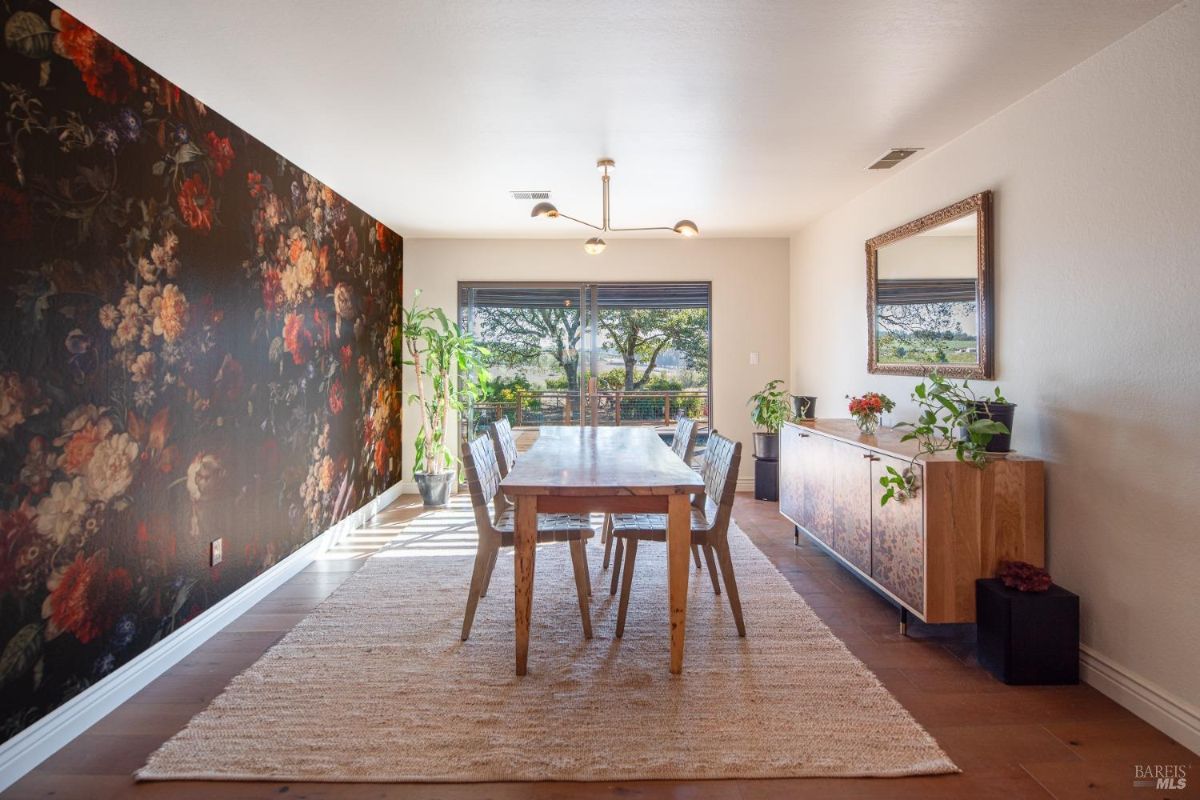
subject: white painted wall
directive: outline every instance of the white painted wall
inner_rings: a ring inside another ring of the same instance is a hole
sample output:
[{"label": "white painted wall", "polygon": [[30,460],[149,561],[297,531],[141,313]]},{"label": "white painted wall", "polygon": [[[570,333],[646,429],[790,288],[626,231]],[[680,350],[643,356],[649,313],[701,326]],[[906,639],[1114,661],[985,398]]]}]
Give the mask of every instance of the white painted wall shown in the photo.
[{"label": "white painted wall", "polygon": [[[458,281],[501,280],[524,281],[712,281],[713,415],[715,428],[743,443],[742,483],[753,476],[751,431],[745,399],[770,379],[787,377],[789,366],[789,243],[787,239],[610,239],[608,249],[598,257],[585,254],[581,243],[587,232],[581,228],[579,240],[445,239],[405,238],[405,297],[409,303],[414,289],[422,289],[422,303],[440,306],[452,313],[456,310]],[[411,405],[405,410],[405,477],[411,480],[412,446],[418,428],[415,410]],[[761,354],[758,365],[748,364],[751,351]],[[411,371],[405,377],[407,387],[412,385]]]},{"label": "white painted wall", "polygon": [[962,278],[975,278],[977,274],[977,241],[973,232],[970,236],[918,235],[884,246],[878,250],[878,268],[880,280]]},{"label": "white painted wall", "polygon": [[[1008,398],[1018,403],[1014,447],[1048,460],[1048,561],[1055,579],[1081,595],[1088,679],[1200,750],[1200,579],[1200,331],[1200,206],[1200,3],[1187,0],[1029,96],[804,229],[792,241],[792,385],[828,400],[873,389],[906,399],[915,379],[867,375],[864,240],[985,188],[995,190],[997,378]],[[825,401],[820,407],[828,415],[838,403]]]}]

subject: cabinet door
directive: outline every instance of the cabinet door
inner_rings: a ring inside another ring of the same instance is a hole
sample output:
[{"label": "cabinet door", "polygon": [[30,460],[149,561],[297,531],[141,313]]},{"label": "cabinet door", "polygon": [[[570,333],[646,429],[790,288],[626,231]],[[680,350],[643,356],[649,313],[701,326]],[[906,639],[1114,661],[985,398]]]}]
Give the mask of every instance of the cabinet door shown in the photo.
[{"label": "cabinet door", "polygon": [[813,535],[830,547],[834,547],[833,496],[834,461],[839,450],[848,446],[820,435],[813,434],[802,439],[801,467],[802,475],[802,525]]},{"label": "cabinet door", "polygon": [[812,435],[791,425],[785,425],[780,432],[779,477],[779,511],[796,524],[801,524],[803,496],[803,459],[804,445]]},{"label": "cabinet door", "polygon": [[872,497],[871,482],[872,476],[871,459],[875,457],[871,451],[849,445],[841,445],[832,450],[833,492],[832,502],[833,526],[833,548],[848,561],[866,574],[871,575],[871,511]]},{"label": "cabinet door", "polygon": [[910,465],[908,461],[880,455],[879,460],[872,461],[872,507],[871,575],[876,581],[919,613],[924,614],[924,551],[922,495],[902,502],[893,500],[881,507],[880,499],[884,491],[878,481],[890,466],[901,472]]}]

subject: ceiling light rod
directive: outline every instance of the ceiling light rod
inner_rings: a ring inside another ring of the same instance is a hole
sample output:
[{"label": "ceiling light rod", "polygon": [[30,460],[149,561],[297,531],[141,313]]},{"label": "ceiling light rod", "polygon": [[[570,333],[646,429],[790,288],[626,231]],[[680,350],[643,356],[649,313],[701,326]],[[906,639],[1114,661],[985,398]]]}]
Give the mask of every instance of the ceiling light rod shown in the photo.
[{"label": "ceiling light rod", "polygon": [[[618,228],[611,226],[610,207],[610,177],[616,163],[611,159],[605,158],[597,161],[597,169],[601,172],[602,188],[602,225],[598,226],[589,222],[564,214],[549,202],[541,202],[534,206],[531,213],[532,217],[564,218],[602,232],[629,232],[663,230],[668,230],[687,237],[699,236],[698,226],[689,219],[680,220],[673,226],[630,227]],[[591,254],[601,253],[607,244],[601,239],[594,237],[585,243],[585,250]]]}]

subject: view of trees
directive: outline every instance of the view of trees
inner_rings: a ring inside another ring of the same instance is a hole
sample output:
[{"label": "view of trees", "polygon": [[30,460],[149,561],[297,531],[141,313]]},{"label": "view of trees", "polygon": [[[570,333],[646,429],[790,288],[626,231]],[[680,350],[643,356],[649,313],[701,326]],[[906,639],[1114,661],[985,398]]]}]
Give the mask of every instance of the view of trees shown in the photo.
[{"label": "view of trees", "polygon": [[[683,388],[677,380],[669,387],[662,385],[664,363],[668,358],[673,365],[701,371],[707,380],[709,346],[707,309],[620,309],[600,309],[598,323],[601,350],[620,359],[623,369],[615,376],[610,373],[600,376],[606,384],[619,377],[620,383],[609,388],[622,388],[628,391],[658,388]],[[580,350],[583,331],[579,309],[572,307],[527,308],[476,308],[476,326],[482,341],[491,351],[493,364],[514,367],[548,362],[556,366],[562,375],[547,377],[547,387],[578,391],[581,379]]]},{"label": "view of trees", "polygon": [[977,335],[964,329],[963,320],[974,322],[976,305],[972,302],[939,302],[911,304],[880,304],[876,310],[878,356],[883,363],[973,363],[977,358]]}]

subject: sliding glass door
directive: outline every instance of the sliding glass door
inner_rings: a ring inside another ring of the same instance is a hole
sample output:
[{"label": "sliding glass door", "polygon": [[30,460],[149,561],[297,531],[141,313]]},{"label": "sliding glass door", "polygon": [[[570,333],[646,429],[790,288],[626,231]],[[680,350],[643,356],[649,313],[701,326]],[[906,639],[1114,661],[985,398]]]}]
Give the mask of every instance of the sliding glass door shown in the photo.
[{"label": "sliding glass door", "polygon": [[494,378],[486,396],[464,415],[463,434],[475,435],[501,416],[507,417],[521,439],[531,443],[540,425],[651,425],[668,437],[678,415],[698,418],[705,433],[712,423],[710,283],[528,283],[482,282],[459,284],[460,323],[490,349],[489,366]]}]

